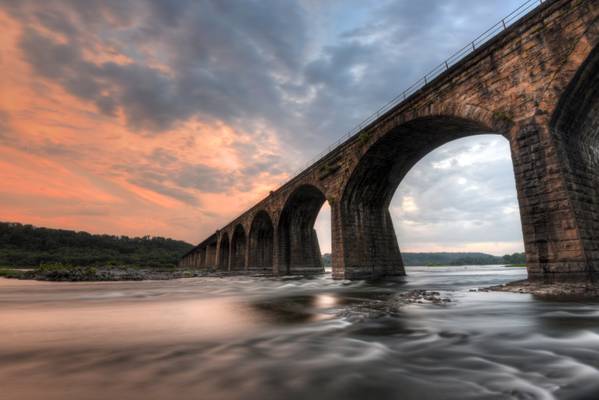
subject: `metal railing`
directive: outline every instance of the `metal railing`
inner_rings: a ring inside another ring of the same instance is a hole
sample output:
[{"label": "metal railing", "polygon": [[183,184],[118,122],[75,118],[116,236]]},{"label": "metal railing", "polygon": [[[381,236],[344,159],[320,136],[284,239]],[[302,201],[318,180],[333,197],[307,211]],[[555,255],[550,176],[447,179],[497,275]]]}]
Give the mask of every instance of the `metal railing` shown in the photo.
[{"label": "metal railing", "polygon": [[447,71],[467,56],[475,51],[494,37],[507,29],[521,18],[548,0],[527,0],[521,5],[490,28],[461,49],[448,58],[398,95],[389,101],[324,150],[293,173],[292,180],[315,163],[341,145],[353,137],[357,135],[364,129],[383,115],[406,100],[412,95],[430,83],[441,74]]}]

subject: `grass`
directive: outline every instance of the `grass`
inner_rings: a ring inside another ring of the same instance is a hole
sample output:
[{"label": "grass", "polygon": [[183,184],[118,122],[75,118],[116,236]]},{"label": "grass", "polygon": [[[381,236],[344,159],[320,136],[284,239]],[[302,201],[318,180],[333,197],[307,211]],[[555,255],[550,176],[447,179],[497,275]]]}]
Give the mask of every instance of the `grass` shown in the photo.
[{"label": "grass", "polygon": [[369,142],[370,138],[370,133],[365,131],[364,131],[360,133],[359,138],[358,136],[361,145],[363,146],[367,144]]},{"label": "grass", "polygon": [[0,267],[0,277],[15,279],[17,279],[23,276],[24,272],[24,271],[18,269],[2,267],[1,269]]},{"label": "grass", "polygon": [[15,279],[34,279],[42,277],[48,280],[92,280],[97,277],[97,272],[95,268],[91,267],[79,267],[71,265],[67,265],[58,263],[52,263],[50,264],[43,264],[32,270],[23,270],[12,267],[4,267],[0,268],[0,277]]}]

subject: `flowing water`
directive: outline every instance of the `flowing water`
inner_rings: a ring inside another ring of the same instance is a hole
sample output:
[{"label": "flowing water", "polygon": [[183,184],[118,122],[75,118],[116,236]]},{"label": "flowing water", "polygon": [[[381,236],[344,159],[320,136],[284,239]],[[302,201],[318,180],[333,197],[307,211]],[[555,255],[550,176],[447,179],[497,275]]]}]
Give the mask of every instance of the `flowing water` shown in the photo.
[{"label": "flowing water", "polygon": [[[418,399],[599,399],[599,303],[544,301],[525,294],[474,292],[469,290],[525,278],[525,269],[498,267],[463,267],[429,268],[409,268],[405,283],[334,282],[328,275],[311,278],[204,278],[156,282],[82,283],[29,282],[0,279],[0,399],[201,399]],[[452,301],[444,304],[409,304],[395,307],[397,295],[418,289],[435,290]]]}]

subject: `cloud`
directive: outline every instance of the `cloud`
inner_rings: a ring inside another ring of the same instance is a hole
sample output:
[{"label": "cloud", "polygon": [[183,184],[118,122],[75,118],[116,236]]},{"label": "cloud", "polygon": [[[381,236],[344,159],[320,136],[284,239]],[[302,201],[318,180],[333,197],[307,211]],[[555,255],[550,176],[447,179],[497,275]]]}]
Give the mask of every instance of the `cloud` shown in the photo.
[{"label": "cloud", "polygon": [[[151,209],[155,227],[167,233],[183,231],[186,239],[197,241],[289,178],[288,174],[480,33],[517,5],[518,1],[484,2],[473,0],[387,0],[374,4],[355,0],[339,2],[252,0],[241,3],[231,0],[99,0],[77,1],[0,0],[0,22],[7,27],[2,40],[4,77],[3,86],[10,90],[12,101],[0,103],[0,144],[18,153],[39,156],[81,176],[99,186],[90,193],[110,192],[123,201],[93,205],[121,216],[116,207],[135,209],[140,216],[142,206]],[[485,239],[518,242],[519,222],[514,219],[514,210],[513,177],[505,172],[509,165],[509,150],[497,147],[493,138],[472,139],[454,147],[444,147],[421,162],[401,185],[392,205],[401,242],[408,240],[408,232],[415,246],[426,242],[444,246],[443,236],[462,241]],[[508,228],[489,229],[491,219]],[[119,229],[126,229],[122,223],[112,222]],[[178,230],[168,228],[175,220]],[[81,217],[92,226],[96,221]],[[185,219],[193,214],[197,221]]]},{"label": "cloud", "polygon": [[152,174],[142,174],[147,175],[146,177],[140,176],[130,178],[129,182],[136,185],[178,200],[193,206],[199,206],[198,200],[194,195],[188,192],[169,185],[163,182],[162,176],[156,176]]},{"label": "cloud", "polygon": [[10,122],[10,117],[8,113],[4,111],[0,110],[0,142],[1,142],[8,138]]},{"label": "cloud", "polygon": [[222,170],[202,164],[190,164],[178,161],[174,156],[162,150],[155,150],[144,160],[140,160],[133,165],[129,164],[116,164],[112,166],[112,170],[124,174],[125,178],[131,183],[181,201],[192,206],[200,206],[197,191],[204,193],[223,193],[232,191],[235,186],[234,177]]},{"label": "cloud", "polygon": [[[28,62],[38,74],[59,84],[72,95],[95,104],[100,112],[114,117],[120,109],[132,130],[148,133],[166,132],[180,122],[195,116],[234,123],[258,118],[274,122],[283,112],[284,102],[280,85],[301,71],[306,31],[301,8],[292,3],[256,1],[243,7],[227,1],[177,2],[151,1],[135,1],[131,7],[108,7],[103,2],[89,0],[86,9],[71,2],[8,2],[9,9],[26,24],[21,41],[21,47]],[[95,21],[89,25],[90,9],[98,11]],[[116,51],[120,53],[125,62],[119,62],[117,57],[108,57]],[[98,61],[96,52],[105,53]],[[136,10],[146,10],[137,17]]]},{"label": "cloud", "polygon": [[485,251],[501,252],[505,249],[496,243],[514,242],[513,251],[522,251],[522,237],[514,177],[508,142],[500,136],[481,135],[452,142],[425,157],[410,171],[396,192],[392,206],[395,227],[403,247],[422,248],[426,244],[449,248],[459,248],[473,241],[482,241],[487,242]]},{"label": "cloud", "polygon": [[216,169],[200,164],[193,165],[184,165],[179,169],[173,178],[173,181],[182,187],[194,188],[204,192],[225,192],[232,186],[233,180],[231,176]]},{"label": "cloud", "polygon": [[[500,6],[469,1],[386,2],[374,7],[357,2],[336,8],[321,23],[341,26],[321,36],[313,35],[315,13],[322,13],[323,7],[308,7],[301,2],[251,1],[242,6],[232,1],[160,1],[138,0],[122,4],[90,0],[83,8],[78,1],[41,2],[8,2],[13,13],[28,25],[21,44],[29,61],[40,74],[59,83],[71,93],[93,103],[103,114],[117,116],[120,109],[132,130],[148,133],[163,132],[192,117],[221,120],[241,130],[252,130],[258,122],[267,123],[291,144],[314,154],[338,137],[379,106],[408,86],[427,70],[498,19],[499,11],[508,10],[514,0]],[[96,60],[85,53],[118,53],[125,61],[116,63],[110,56]],[[358,21],[358,26],[347,25],[338,18]]]},{"label": "cloud", "polygon": [[22,36],[21,45],[27,60],[37,73],[58,83],[71,94],[79,98],[96,104],[100,112],[113,117],[118,109],[124,112],[129,126],[135,130],[154,132],[169,129],[178,118],[188,117],[187,107],[177,107],[177,93],[173,82],[163,73],[156,69],[135,64],[122,65],[112,62],[106,62],[99,65],[85,60],[80,49],[71,43],[60,43],[32,29],[27,29]]}]

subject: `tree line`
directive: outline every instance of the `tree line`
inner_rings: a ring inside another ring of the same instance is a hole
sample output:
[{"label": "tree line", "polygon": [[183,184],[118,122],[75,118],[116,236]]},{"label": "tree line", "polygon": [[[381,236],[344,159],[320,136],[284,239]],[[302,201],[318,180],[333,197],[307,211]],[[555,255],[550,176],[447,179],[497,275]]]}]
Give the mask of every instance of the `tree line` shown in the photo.
[{"label": "tree line", "polygon": [[[21,267],[35,267],[45,264],[55,263],[79,266],[129,266],[152,267],[174,267],[183,255],[193,248],[191,244],[181,241],[160,237],[145,236],[132,238],[125,236],[91,234],[86,232],[38,227],[18,223],[0,222],[0,266]],[[401,253],[406,266],[465,265],[525,264],[525,253],[517,253],[499,256],[482,253]],[[331,265],[331,254],[324,254],[322,259],[326,267]]]},{"label": "tree line", "polygon": [[44,264],[55,263],[82,266],[129,266],[152,267],[174,267],[185,253],[192,249],[192,245],[183,241],[151,236],[137,237],[92,234],[85,232],[37,227],[18,223],[0,222],[0,266],[23,267],[36,267]]},{"label": "tree line", "polygon": [[[512,265],[525,264],[526,260],[525,253],[519,253],[507,254],[503,256],[496,256],[484,253],[442,253],[411,253],[407,252],[402,254],[402,258],[406,266],[453,266],[476,265],[492,265],[507,264]],[[323,254],[323,263],[326,267],[331,265],[331,254]]]}]

